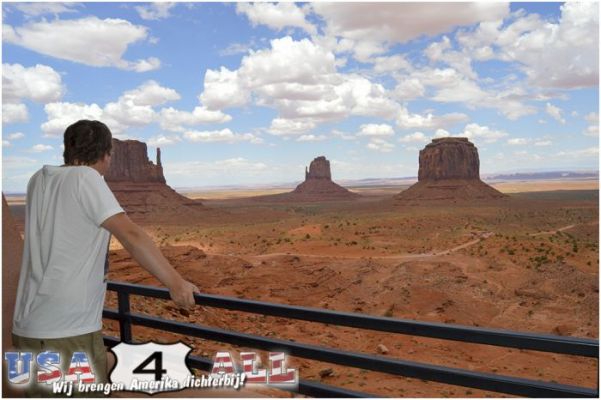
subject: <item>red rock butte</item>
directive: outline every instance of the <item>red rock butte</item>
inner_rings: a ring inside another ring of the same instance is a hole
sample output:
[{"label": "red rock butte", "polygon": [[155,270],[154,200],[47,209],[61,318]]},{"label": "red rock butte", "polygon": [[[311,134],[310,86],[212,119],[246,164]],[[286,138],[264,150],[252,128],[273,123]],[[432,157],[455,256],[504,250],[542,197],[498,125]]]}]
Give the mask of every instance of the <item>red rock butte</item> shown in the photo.
[{"label": "red rock butte", "polygon": [[400,200],[460,200],[483,199],[499,199],[507,196],[480,180],[479,169],[479,158],[476,146],[466,138],[458,137],[435,139],[419,152],[419,163],[418,182],[394,197]]},{"label": "red rock butte", "polygon": [[291,192],[287,194],[288,198],[301,201],[316,201],[353,199],[360,196],[333,182],[331,176],[330,162],[323,155],[315,158],[305,170],[305,181],[300,184]]},{"label": "red rock butte", "polygon": [[149,219],[156,220],[168,219],[173,220],[186,219],[194,217],[204,208],[201,202],[189,199],[179,194],[166,184],[161,161],[161,152],[157,147],[156,164],[150,161],[147,154],[147,147],[145,143],[134,140],[123,140],[113,139],[113,145],[110,169],[105,175],[105,180],[128,215],[135,220]]}]

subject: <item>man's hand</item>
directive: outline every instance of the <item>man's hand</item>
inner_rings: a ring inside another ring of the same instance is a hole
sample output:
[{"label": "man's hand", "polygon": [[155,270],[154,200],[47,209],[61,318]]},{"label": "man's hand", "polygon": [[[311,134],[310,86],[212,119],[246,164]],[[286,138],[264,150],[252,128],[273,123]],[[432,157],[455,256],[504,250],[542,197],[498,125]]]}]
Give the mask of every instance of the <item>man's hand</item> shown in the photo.
[{"label": "man's hand", "polygon": [[200,293],[200,291],[195,285],[188,281],[181,279],[173,287],[169,287],[170,297],[176,304],[179,307],[187,309],[192,308],[195,304],[194,293]]}]

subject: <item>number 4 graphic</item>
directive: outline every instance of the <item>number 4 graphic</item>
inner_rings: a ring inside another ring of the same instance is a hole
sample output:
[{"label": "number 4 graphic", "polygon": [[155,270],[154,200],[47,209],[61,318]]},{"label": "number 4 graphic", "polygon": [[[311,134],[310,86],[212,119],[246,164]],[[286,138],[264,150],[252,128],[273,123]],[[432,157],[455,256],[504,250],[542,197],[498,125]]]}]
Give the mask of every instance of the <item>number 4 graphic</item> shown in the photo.
[{"label": "number 4 graphic", "polygon": [[[122,383],[124,390],[139,391],[152,394],[162,391],[173,391],[182,390],[193,374],[186,364],[186,358],[192,349],[183,343],[163,344],[148,342],[143,344],[137,344],[119,343],[110,350],[115,354],[117,362],[109,377],[113,383]],[[152,382],[170,381],[171,385],[157,385]]]},{"label": "number 4 graphic", "polygon": [[[162,376],[167,373],[167,369],[163,369],[163,355],[161,351],[156,351],[145,360],[137,367],[133,371],[134,374],[154,374],[156,382],[162,380]],[[154,362],[155,369],[143,369],[148,365],[153,362]]]}]

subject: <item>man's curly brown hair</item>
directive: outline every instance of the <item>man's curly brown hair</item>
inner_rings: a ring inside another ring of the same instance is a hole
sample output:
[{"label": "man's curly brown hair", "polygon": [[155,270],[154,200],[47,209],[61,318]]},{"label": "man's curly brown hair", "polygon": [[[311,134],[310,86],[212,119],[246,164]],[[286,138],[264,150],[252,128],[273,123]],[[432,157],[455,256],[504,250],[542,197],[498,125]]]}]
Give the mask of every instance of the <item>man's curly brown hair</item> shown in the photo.
[{"label": "man's curly brown hair", "polygon": [[91,165],[102,159],[106,154],[110,154],[112,147],[112,134],[108,127],[100,121],[81,120],[69,126],[65,131],[64,136],[64,150],[63,157],[66,165]]}]

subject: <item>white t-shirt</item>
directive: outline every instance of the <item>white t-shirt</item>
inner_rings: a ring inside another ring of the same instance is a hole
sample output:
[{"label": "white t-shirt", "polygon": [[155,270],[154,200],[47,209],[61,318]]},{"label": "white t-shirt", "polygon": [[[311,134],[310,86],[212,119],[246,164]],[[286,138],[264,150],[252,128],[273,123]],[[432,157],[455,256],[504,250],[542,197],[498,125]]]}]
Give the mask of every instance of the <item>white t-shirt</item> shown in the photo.
[{"label": "white t-shirt", "polygon": [[104,270],[110,233],[100,226],[108,218],[123,211],[101,175],[95,169],[85,166],[71,166],[59,167],[46,165],[31,177],[27,190],[24,249],[14,315],[13,334],[31,338],[57,338],[75,336],[100,330],[102,326],[102,312],[106,287],[104,280]]}]

